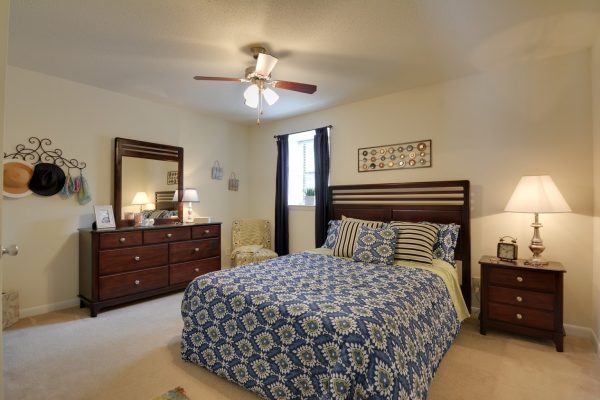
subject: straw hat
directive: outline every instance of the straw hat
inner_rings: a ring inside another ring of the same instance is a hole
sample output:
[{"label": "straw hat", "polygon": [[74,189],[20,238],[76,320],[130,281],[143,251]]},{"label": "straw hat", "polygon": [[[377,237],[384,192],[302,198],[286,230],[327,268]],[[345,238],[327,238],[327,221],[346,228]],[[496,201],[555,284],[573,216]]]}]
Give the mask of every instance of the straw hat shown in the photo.
[{"label": "straw hat", "polygon": [[3,164],[3,195],[9,197],[15,198],[24,197],[29,195],[33,192],[28,188],[28,184],[33,174],[33,166],[29,163],[25,161],[17,159],[4,159]]}]

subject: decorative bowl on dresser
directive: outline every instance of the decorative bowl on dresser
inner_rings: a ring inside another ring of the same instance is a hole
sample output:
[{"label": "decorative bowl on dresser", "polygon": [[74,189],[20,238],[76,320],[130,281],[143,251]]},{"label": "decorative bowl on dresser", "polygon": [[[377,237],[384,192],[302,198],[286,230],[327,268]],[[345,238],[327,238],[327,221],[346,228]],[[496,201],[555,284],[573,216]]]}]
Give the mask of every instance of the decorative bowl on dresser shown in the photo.
[{"label": "decorative bowl on dresser", "polygon": [[563,324],[563,275],[566,271],[563,265],[558,262],[550,262],[546,265],[536,266],[525,264],[525,260],[503,261],[491,256],[484,256],[480,259],[481,269],[481,298],[480,333],[485,335],[488,328],[495,328],[514,333],[537,337],[553,339],[557,352],[563,352],[564,329]]},{"label": "decorative bowl on dresser", "polygon": [[220,269],[221,255],[220,223],[205,224],[168,225],[140,228],[121,228],[105,230],[80,229],[79,295],[81,307],[89,306],[91,317],[96,317],[99,311],[103,308],[142,299],[161,294],[182,290],[197,276]]}]

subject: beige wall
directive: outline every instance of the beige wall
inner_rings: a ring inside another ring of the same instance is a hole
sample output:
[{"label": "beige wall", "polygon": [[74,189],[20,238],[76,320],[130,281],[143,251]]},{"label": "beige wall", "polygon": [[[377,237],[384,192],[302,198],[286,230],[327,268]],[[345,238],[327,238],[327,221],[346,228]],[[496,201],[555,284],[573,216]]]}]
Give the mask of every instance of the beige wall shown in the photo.
[{"label": "beige wall", "polygon": [[[473,276],[480,275],[477,261],[482,254],[494,254],[498,237],[504,235],[517,236],[522,257],[530,255],[527,245],[532,235],[532,215],[504,213],[503,208],[521,176],[528,174],[550,174],[574,211],[569,214],[541,215],[544,226],[541,233],[547,248],[544,254],[547,258],[561,261],[567,266],[565,312],[565,323],[591,327],[592,231],[592,156],[590,72],[590,51],[570,55],[529,62],[436,85],[418,88],[330,109],[253,128],[250,151],[261,156],[251,158],[251,209],[254,215],[273,219],[276,148],[272,135],[309,129],[329,124],[333,125],[331,141],[331,184],[342,184],[461,179],[470,179],[472,190],[472,242]],[[420,139],[433,139],[433,167],[414,170],[356,173],[356,148],[410,141]],[[312,247],[314,232],[295,224],[300,211],[290,210],[290,248],[294,250]]]},{"label": "beige wall", "polygon": [[[0,2],[0,151],[4,148],[1,143],[5,130],[5,95],[6,73],[6,67],[9,25],[9,1]],[[2,369],[3,363],[3,344],[2,333],[0,329],[0,369]],[[4,400],[4,394],[3,377],[0,373],[0,400]],[[3,275],[4,263],[0,261],[0,284],[2,283]],[[9,244],[4,241],[7,237],[2,235],[0,229],[0,244],[4,246]],[[0,217],[2,214],[2,202],[0,199]],[[0,301],[0,316],[2,313],[2,305]],[[3,174],[0,177],[0,184],[2,184]],[[0,220],[4,219],[1,216]]]},{"label": "beige wall", "polygon": [[[181,146],[185,148],[184,185],[199,189],[201,202],[193,205],[195,213],[223,222],[223,262],[228,262],[231,219],[248,215],[248,133],[245,127],[188,111],[126,96],[84,85],[13,67],[8,67],[5,151],[12,151],[17,144],[26,142],[30,136],[51,138],[53,146],[61,148],[66,156],[85,161],[88,166],[83,173],[90,183],[93,201],[82,207],[73,199],[63,199],[57,196],[47,198],[34,195],[21,199],[5,199],[2,226],[4,241],[19,244],[21,249],[19,257],[4,260],[4,289],[19,290],[21,309],[27,314],[43,312],[49,309],[72,304],[78,293],[78,228],[91,226],[93,219],[93,205],[112,204],[113,137],[122,137]],[[239,192],[228,192],[226,180],[217,181],[210,179],[210,168],[218,158],[227,175],[234,169],[241,181]]]},{"label": "beige wall", "polygon": [[[593,217],[594,233],[593,262],[593,328],[596,336],[596,340],[600,340],[600,36],[592,50],[592,69],[593,133],[593,142],[594,162],[593,169],[594,173],[593,177],[594,193],[594,219]],[[598,352],[600,355],[600,344],[598,344]]]}]

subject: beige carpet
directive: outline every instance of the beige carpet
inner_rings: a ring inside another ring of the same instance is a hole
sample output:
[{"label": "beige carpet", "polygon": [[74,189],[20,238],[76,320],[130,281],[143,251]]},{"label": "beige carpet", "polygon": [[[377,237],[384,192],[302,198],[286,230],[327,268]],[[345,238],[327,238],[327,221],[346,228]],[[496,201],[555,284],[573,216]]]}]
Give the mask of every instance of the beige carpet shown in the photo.
[{"label": "beige carpet", "polygon": [[[104,312],[94,319],[88,317],[87,310],[73,309],[22,320],[4,332],[4,372],[5,396],[6,400],[47,399],[98,399],[149,400],[176,386],[183,386],[191,400],[217,399],[257,399],[255,395],[200,368],[184,362],[179,358],[179,337],[182,324],[179,312],[181,293]],[[430,390],[430,399],[600,399],[600,360],[593,351],[592,344],[584,338],[566,337],[565,353],[556,353],[551,343],[491,332],[486,336],[479,335],[477,320],[468,320],[461,333],[441,364]]]}]

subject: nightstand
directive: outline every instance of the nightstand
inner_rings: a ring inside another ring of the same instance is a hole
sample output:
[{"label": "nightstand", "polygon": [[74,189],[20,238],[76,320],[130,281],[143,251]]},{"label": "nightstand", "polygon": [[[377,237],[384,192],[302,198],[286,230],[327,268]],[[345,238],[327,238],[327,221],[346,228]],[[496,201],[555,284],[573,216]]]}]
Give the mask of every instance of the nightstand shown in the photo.
[{"label": "nightstand", "polygon": [[488,328],[500,329],[509,332],[536,337],[548,338],[554,341],[557,351],[562,353],[564,332],[563,323],[563,275],[566,271],[563,265],[558,262],[551,262],[543,266],[534,266],[525,264],[525,260],[518,260],[514,262],[506,262],[490,256],[484,256],[480,259],[481,269],[481,296],[480,333],[485,335]]}]

